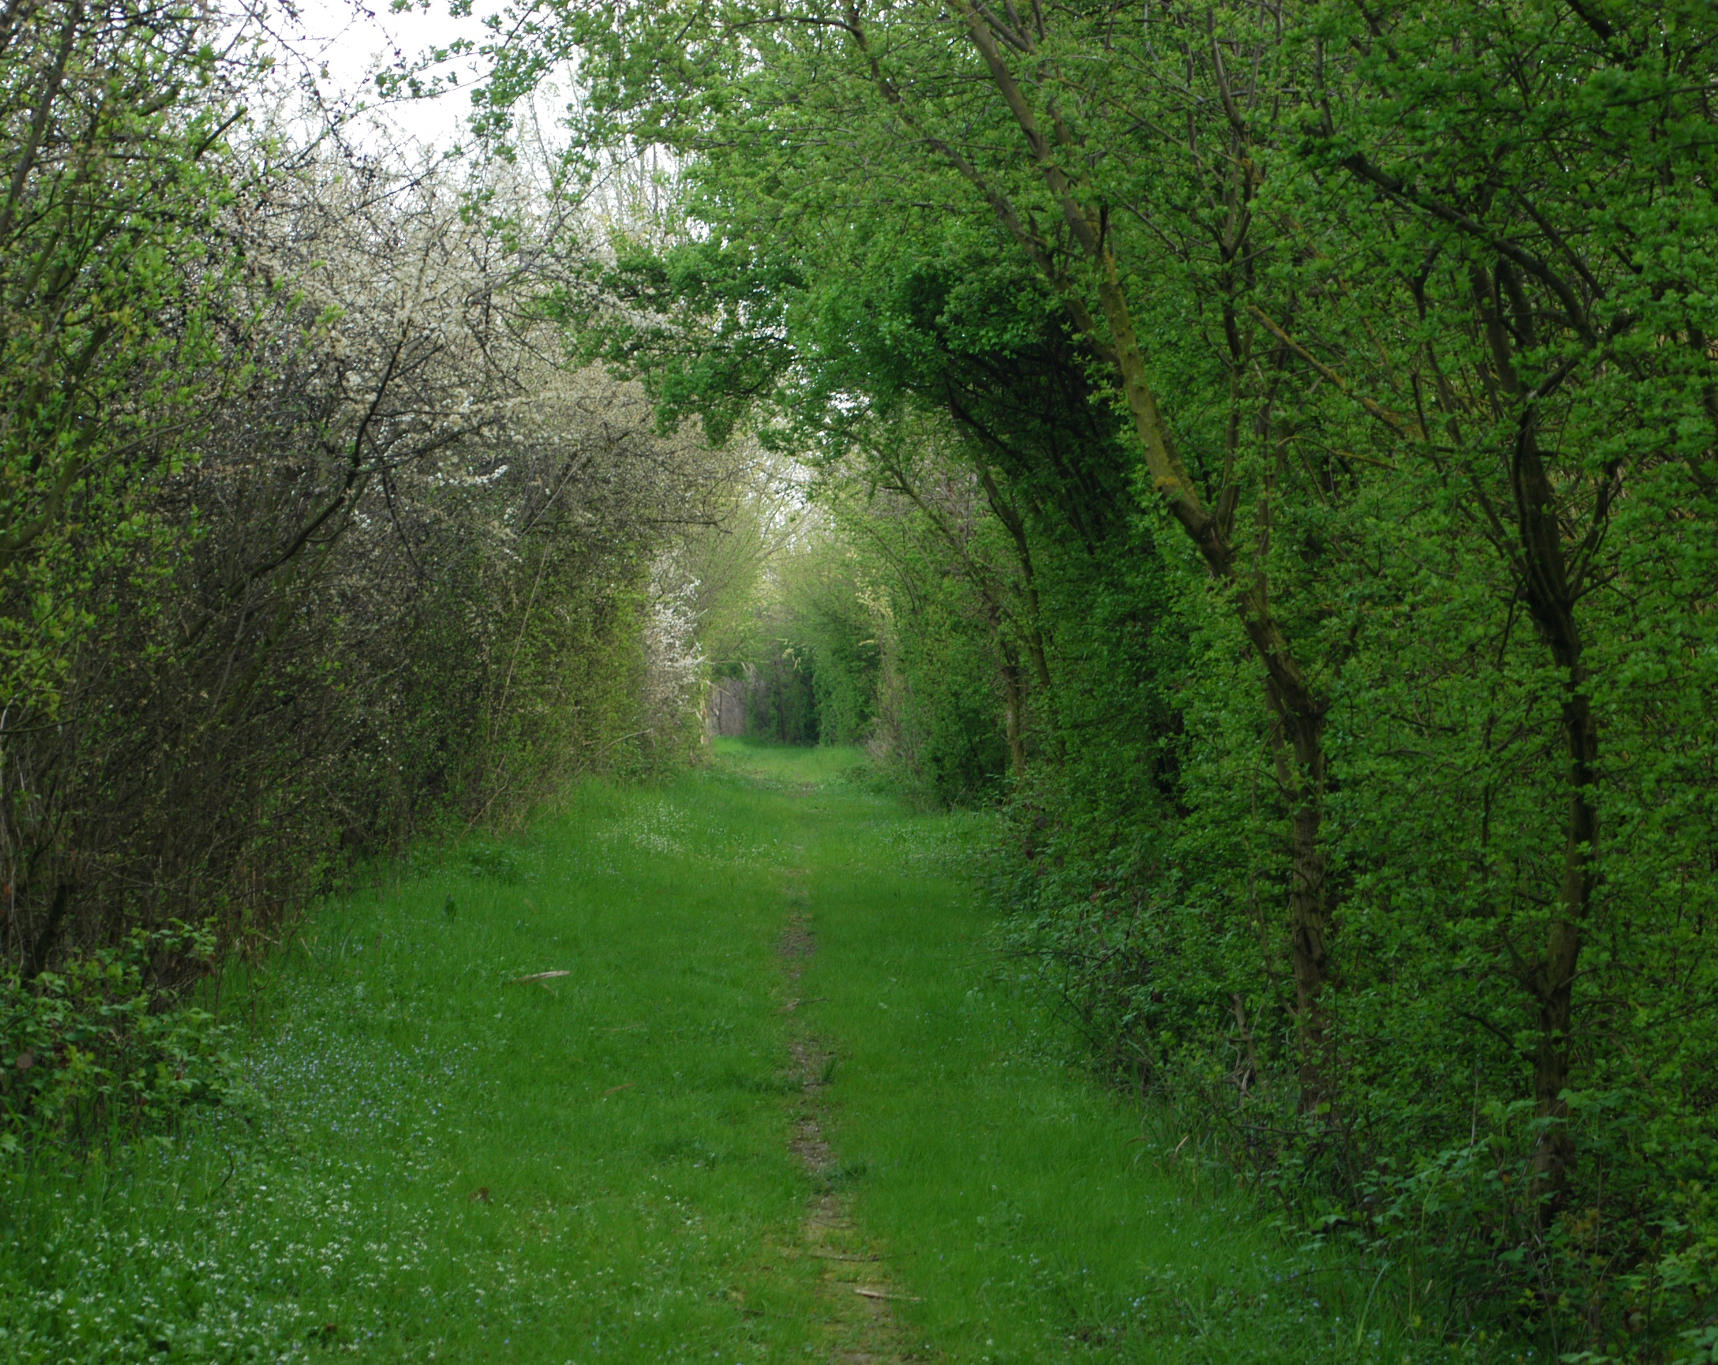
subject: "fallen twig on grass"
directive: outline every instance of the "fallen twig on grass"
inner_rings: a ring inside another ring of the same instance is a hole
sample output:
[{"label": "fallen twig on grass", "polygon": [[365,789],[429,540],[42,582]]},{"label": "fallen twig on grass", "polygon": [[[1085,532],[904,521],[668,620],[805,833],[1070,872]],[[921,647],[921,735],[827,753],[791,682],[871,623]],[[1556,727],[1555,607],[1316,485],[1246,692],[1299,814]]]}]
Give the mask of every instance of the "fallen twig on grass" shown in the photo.
[{"label": "fallen twig on grass", "polygon": [[571,976],[573,972],[567,969],[557,969],[525,975],[510,979],[503,984],[524,984]]}]

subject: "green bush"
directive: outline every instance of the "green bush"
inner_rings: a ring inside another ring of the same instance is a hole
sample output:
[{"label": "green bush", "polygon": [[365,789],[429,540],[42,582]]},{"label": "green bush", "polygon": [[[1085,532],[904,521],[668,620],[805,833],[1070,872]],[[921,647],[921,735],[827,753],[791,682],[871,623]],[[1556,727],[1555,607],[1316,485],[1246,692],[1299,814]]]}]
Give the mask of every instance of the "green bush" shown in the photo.
[{"label": "green bush", "polygon": [[216,947],[212,928],[171,921],[164,929],[133,929],[122,943],[73,956],[57,971],[43,971],[27,981],[14,969],[0,977],[0,1154],[17,1154],[51,1144],[83,1149],[103,1140],[128,1139],[171,1126],[189,1107],[227,1103],[236,1093],[226,1030],[205,1010],[179,1002],[171,983],[211,963]]}]

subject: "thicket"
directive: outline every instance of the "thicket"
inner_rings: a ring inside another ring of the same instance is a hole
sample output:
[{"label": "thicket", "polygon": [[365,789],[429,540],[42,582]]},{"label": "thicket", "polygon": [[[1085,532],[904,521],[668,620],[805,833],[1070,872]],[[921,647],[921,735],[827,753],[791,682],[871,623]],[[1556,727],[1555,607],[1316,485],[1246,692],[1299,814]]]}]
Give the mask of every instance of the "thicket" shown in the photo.
[{"label": "thicket", "polygon": [[1530,1332],[1565,1359],[1712,1360],[1718,1347],[1718,1139],[1711,1080],[1718,1002],[1708,941],[1718,903],[1718,201],[1718,14],[1695,0],[1319,4],[596,4],[559,0],[501,55],[498,108],[574,51],[592,86],[577,123],[586,145],[664,145],[680,158],[683,234],[620,247],[602,282],[634,310],[603,335],[671,413],[700,412],[717,436],[743,420],[818,471],[856,606],[800,633],[827,695],[856,695],[874,745],[949,800],[1006,791],[1014,834],[996,879],[1017,937],[1117,1071],[1204,1115],[1315,1234],[1357,1242],[1454,1324]]},{"label": "thicket", "polygon": [[551,791],[574,769],[683,760],[696,744],[700,660],[676,549],[683,527],[706,519],[730,462],[692,439],[659,431],[643,391],[572,362],[540,302],[573,275],[581,247],[576,208],[522,160],[471,169],[354,147],[295,105],[267,50],[199,5],[20,0],[0,17],[0,789],[0,1149],[135,1131],[221,1089],[208,1019],[164,1007],[224,954],[278,943],[295,911],[362,857],[397,850],[422,832],[501,819]]}]

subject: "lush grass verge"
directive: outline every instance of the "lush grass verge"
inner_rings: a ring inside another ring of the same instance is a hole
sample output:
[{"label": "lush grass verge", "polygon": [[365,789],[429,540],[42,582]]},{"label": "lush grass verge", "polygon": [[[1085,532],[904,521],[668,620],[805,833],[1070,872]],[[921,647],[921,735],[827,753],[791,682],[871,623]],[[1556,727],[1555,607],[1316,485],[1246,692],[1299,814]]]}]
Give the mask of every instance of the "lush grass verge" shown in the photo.
[{"label": "lush grass verge", "polygon": [[[804,1181],[782,1141],[787,1097],[773,945],[779,931],[769,793],[697,779],[662,791],[587,785],[572,793],[566,812],[516,844],[473,843],[381,894],[326,907],[284,963],[274,964],[228,1010],[260,1019],[244,1068],[264,1107],[260,1121],[203,1123],[176,1143],[131,1151],[120,1165],[69,1170],[49,1163],[8,1177],[0,1251],[0,1360],[271,1360],[345,1348],[375,1359],[566,1361],[791,1357],[801,1333],[792,1265],[759,1269],[797,1226]],[[546,970],[570,976],[508,984]]]},{"label": "lush grass verge", "polygon": [[[859,761],[853,752],[727,748],[717,767],[656,788],[578,787],[560,814],[516,842],[473,841],[406,872],[393,887],[324,908],[284,960],[222,991],[226,1013],[247,1027],[242,1057],[254,1109],[203,1119],[177,1136],[80,1163],[44,1158],[5,1170],[0,1206],[0,1361],[282,1360],[348,1352],[370,1360],[795,1362],[828,1358],[816,1267],[800,1243],[813,1182],[787,1146],[799,1095],[788,1065],[790,1035],[813,1033],[835,1052],[825,1123],[863,1231],[889,1259],[905,1332],[923,1358],[944,1361],[1307,1361],[1427,1358],[1364,1314],[1368,1285],[1339,1270],[1292,1269],[1246,1205],[1163,1163],[1165,1138],[1064,1064],[1055,1036],[983,951],[984,920],[962,874],[983,818],[918,815],[841,777]],[[788,1014],[777,946],[791,907],[817,940]]]},{"label": "lush grass verge", "polygon": [[[827,787],[802,797],[801,856],[808,871],[808,919],[820,945],[801,983],[808,1026],[835,1052],[829,1127],[861,1225],[879,1241],[899,1283],[918,1299],[900,1308],[926,1358],[967,1362],[1388,1362],[1481,1358],[1482,1350],[1457,1351],[1385,1313],[1376,1271],[1290,1254],[1253,1205],[1179,1142],[1185,1134],[1094,1085],[1079,1069],[1076,1044],[1026,996],[1008,962],[990,950],[986,913],[960,874],[989,836],[983,816],[912,814],[850,788]],[[772,754],[751,759],[783,774],[792,756]]]}]

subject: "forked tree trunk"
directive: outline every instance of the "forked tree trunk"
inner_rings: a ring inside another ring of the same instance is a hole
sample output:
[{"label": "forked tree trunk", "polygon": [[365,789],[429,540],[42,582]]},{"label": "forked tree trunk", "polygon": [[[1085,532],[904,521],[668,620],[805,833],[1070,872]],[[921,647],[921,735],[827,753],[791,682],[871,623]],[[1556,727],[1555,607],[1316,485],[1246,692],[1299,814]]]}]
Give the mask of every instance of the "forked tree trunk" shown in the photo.
[{"label": "forked tree trunk", "polygon": [[[1567,1127],[1568,1107],[1564,1095],[1570,1083],[1574,1050],[1573,988],[1595,888],[1594,854],[1600,825],[1592,793],[1597,774],[1598,733],[1589,698],[1582,632],[1576,614],[1578,594],[1571,577],[1552,485],[1539,444],[1537,395],[1526,391],[1514,367],[1512,342],[1499,308],[1499,288],[1519,298],[1519,286],[1509,290],[1508,266],[1499,264],[1495,277],[1476,271],[1474,294],[1500,395],[1519,407],[1510,473],[1518,539],[1517,579],[1531,616],[1563,679],[1560,727],[1567,760],[1565,847],[1556,904],[1540,956],[1523,971],[1523,984],[1536,1004],[1538,1036],[1533,1060],[1536,1115],[1547,1122],[1536,1141],[1530,1167],[1531,1193],[1541,1221],[1549,1219],[1561,1201],[1576,1148]],[[1516,323],[1530,340],[1533,334],[1525,316]]]},{"label": "forked tree trunk", "polygon": [[[1289,947],[1295,979],[1302,1104],[1307,1111],[1327,1112],[1335,1097],[1335,1073],[1329,1062],[1328,955],[1331,920],[1321,836],[1327,765],[1324,743],[1326,701],[1312,685],[1273,612],[1263,578],[1239,572],[1225,517],[1208,508],[1181,458],[1153,393],[1133,317],[1105,231],[1103,211],[1064,168],[1080,164],[1081,151],[1073,134],[1051,109],[1048,132],[1015,75],[985,14],[970,0],[953,3],[1021,131],[1079,252],[1096,274],[1100,311],[1109,335],[1107,344],[1041,241],[1032,236],[1014,207],[986,186],[994,210],[1066,297],[1078,325],[1100,348],[1117,375],[1142,446],[1153,489],[1199,551],[1211,575],[1229,587],[1244,630],[1265,670],[1271,703],[1280,720],[1288,749],[1279,768],[1290,809],[1291,878]],[[958,167],[971,176],[970,167],[951,150]]]}]

